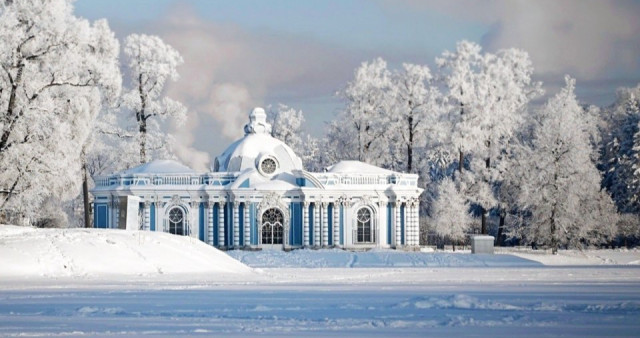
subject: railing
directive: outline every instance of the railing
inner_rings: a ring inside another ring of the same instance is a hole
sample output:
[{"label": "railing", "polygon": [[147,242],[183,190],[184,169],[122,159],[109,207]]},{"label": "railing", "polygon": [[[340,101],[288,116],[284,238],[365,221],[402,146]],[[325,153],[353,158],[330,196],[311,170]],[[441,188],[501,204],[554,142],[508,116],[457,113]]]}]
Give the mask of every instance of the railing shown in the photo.
[{"label": "railing", "polygon": [[225,173],[208,173],[201,175],[175,175],[171,174],[153,175],[143,174],[120,176],[122,175],[100,176],[95,177],[94,181],[97,187],[103,187],[115,185],[118,186],[140,186],[151,185],[155,186],[162,185],[214,185],[223,186],[235,181],[237,175]]},{"label": "railing", "polygon": [[385,185],[389,184],[411,186],[417,186],[417,175],[411,174],[393,174],[389,175],[381,174],[333,174],[322,173],[313,175],[325,186],[338,185]]},{"label": "railing", "polygon": [[[229,173],[207,173],[198,175],[162,174],[147,174],[121,175],[117,174],[108,176],[98,176],[93,179],[97,187],[118,186],[141,186],[150,185],[154,186],[163,185],[194,185],[225,186],[235,181],[239,174]],[[418,176],[414,174],[348,174],[323,173],[313,173],[312,175],[321,183],[325,186],[346,185],[384,185],[417,186],[417,182]]]}]

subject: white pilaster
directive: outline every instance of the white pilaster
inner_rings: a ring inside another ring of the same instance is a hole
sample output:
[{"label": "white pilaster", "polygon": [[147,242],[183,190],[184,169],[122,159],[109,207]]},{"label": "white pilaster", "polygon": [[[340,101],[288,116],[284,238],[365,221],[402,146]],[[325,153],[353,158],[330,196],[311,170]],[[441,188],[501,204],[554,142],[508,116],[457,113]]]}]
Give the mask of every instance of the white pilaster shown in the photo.
[{"label": "white pilaster", "polygon": [[207,238],[207,243],[212,246],[214,245],[214,229],[213,224],[214,212],[213,214],[214,209],[214,205],[212,201],[207,202],[207,220],[206,224],[207,234],[206,240]]},{"label": "white pilaster", "polygon": [[239,245],[239,204],[238,202],[234,202],[232,203],[233,209],[233,243],[234,247],[238,247]]},{"label": "white pilaster", "polygon": [[308,215],[309,207],[309,203],[305,201],[303,204],[302,214],[303,220],[303,232],[304,240],[303,244],[306,246],[310,246],[309,239],[310,241],[309,230],[309,219]]},{"label": "white pilaster", "polygon": [[220,247],[224,247],[225,243],[225,224],[224,220],[225,210],[225,203],[223,202],[217,202],[218,207],[219,211],[218,218],[218,246]]},{"label": "white pilaster", "polygon": [[400,247],[401,245],[401,204],[400,202],[399,202],[394,203],[395,216],[396,214],[394,228],[395,226],[395,239],[394,243],[396,247]]},{"label": "white pilaster", "polygon": [[113,212],[113,216],[114,216],[111,221],[111,228],[118,228],[119,226],[119,205],[117,197],[113,197],[114,199],[113,201],[112,199]]},{"label": "white pilaster", "polygon": [[314,246],[319,246],[321,245],[320,238],[320,214],[321,210],[320,203],[316,202],[314,202],[313,215],[314,219],[313,224],[313,234],[314,232],[313,240]]},{"label": "white pilaster", "polygon": [[251,203],[247,202],[244,202],[244,239],[243,244],[246,246],[250,245],[250,213]]},{"label": "white pilaster", "polygon": [[340,230],[340,226],[339,222],[340,218],[340,203],[334,201],[333,206],[333,245],[335,246],[339,246],[340,244],[339,238]]},{"label": "white pilaster", "polygon": [[420,225],[419,221],[420,221],[419,217],[419,213],[420,205],[418,200],[414,206],[414,214],[413,212],[414,218],[414,228],[413,245],[418,247],[419,243]]},{"label": "white pilaster", "polygon": [[148,201],[146,201],[142,204],[144,205],[143,214],[143,219],[142,230],[147,231],[150,229],[150,202]]},{"label": "white pilaster", "polygon": [[326,203],[322,203],[322,246],[324,247],[328,246],[328,239],[329,235],[328,230],[328,203],[324,202]]}]

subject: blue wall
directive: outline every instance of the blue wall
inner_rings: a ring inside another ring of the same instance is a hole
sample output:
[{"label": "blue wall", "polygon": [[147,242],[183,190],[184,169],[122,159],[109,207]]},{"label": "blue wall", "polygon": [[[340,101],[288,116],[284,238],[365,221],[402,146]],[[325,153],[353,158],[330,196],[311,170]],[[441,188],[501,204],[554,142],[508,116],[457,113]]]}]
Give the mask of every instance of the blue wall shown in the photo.
[{"label": "blue wall", "polygon": [[214,203],[213,222],[213,229],[214,245],[218,246],[219,230],[219,213],[220,211],[218,203]]},{"label": "blue wall", "polygon": [[108,228],[108,204],[104,203],[98,203],[94,204],[94,206],[95,210],[94,211],[94,227],[97,228]]},{"label": "blue wall", "polygon": [[314,226],[315,228],[314,220],[315,204],[311,204],[308,211],[309,223],[309,239],[310,245],[314,245]]},{"label": "blue wall", "polygon": [[404,220],[405,208],[406,207],[402,206],[400,212],[401,210],[401,244],[404,245],[405,243],[405,224]]},{"label": "blue wall", "polygon": [[302,203],[296,202],[291,202],[290,207],[291,212],[290,217],[290,239],[288,244],[293,245],[302,245],[303,241],[303,224],[302,211],[303,207]]},{"label": "blue wall", "polygon": [[200,202],[199,207],[199,239],[204,242],[205,240],[205,229],[206,231],[205,224],[206,224],[205,219],[205,211],[204,204]]},{"label": "blue wall", "polygon": [[151,231],[155,231],[156,229],[156,223],[155,210],[156,208],[155,203],[151,203],[150,208],[150,229]]},{"label": "blue wall", "polygon": [[392,222],[393,218],[392,211],[392,204],[388,202],[387,209],[387,244],[391,245],[392,243],[392,235],[393,237],[392,230]]}]

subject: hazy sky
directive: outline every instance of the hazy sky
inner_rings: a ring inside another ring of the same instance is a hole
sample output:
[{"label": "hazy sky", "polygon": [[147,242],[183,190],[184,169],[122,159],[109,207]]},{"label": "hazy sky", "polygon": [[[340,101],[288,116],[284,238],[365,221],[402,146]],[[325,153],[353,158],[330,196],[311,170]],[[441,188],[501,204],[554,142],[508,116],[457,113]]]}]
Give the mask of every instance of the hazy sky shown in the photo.
[{"label": "hazy sky", "polygon": [[563,82],[564,73],[577,78],[577,92],[581,102],[606,106],[614,100],[616,87],[638,85],[640,77],[640,1],[562,0],[449,1],[393,0],[278,1],[254,0],[215,1],[137,0],[77,0],[75,14],[90,19],[106,18],[122,42],[127,34],[140,33],[159,35],[181,53],[186,62],[179,68],[181,79],[169,85],[168,95],[183,102],[189,109],[190,119],[177,131],[182,161],[201,170],[233,140],[242,136],[242,128],[251,107],[284,104],[303,110],[306,120],[305,129],[319,137],[325,125],[344,105],[334,93],[344,86],[360,63],[381,56],[394,68],[405,62],[425,64],[434,69],[434,58],[446,50],[453,50],[457,41],[464,39],[475,41],[491,52],[504,48],[517,47],[529,52],[535,68],[536,79],[543,81],[547,94],[553,94]]}]

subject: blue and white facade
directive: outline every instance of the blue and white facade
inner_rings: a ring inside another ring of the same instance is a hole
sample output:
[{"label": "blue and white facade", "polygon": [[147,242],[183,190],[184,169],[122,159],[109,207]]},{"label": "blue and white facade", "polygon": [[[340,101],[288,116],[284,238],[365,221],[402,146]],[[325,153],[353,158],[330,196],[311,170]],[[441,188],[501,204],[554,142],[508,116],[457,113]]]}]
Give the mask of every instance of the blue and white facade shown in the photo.
[{"label": "blue and white facade", "polygon": [[232,144],[215,161],[212,172],[199,173],[174,161],[155,161],[108,176],[95,177],[96,186],[92,191],[94,198],[94,226],[101,228],[126,228],[125,224],[131,224],[130,218],[135,213],[135,228],[151,231],[160,231],[193,237],[222,249],[279,249],[337,247],[352,249],[383,248],[410,248],[418,246],[419,196],[423,190],[417,187],[418,175],[398,173],[356,161],[342,161],[330,167],[323,173],[313,173],[305,171],[299,158],[288,145],[270,136],[270,128],[263,109],[257,108],[250,113],[250,121],[244,128],[245,136]]}]

